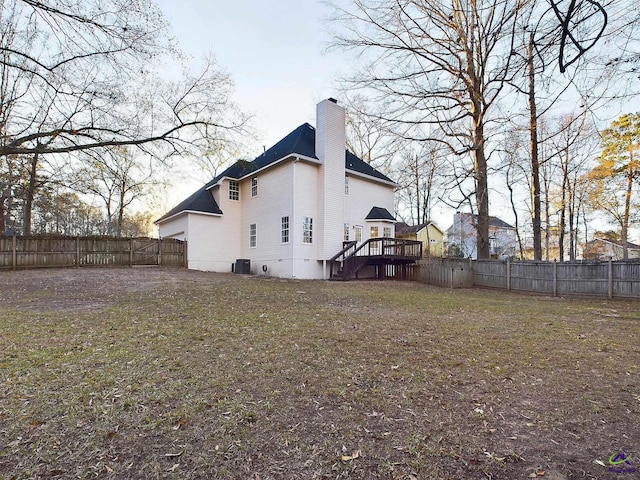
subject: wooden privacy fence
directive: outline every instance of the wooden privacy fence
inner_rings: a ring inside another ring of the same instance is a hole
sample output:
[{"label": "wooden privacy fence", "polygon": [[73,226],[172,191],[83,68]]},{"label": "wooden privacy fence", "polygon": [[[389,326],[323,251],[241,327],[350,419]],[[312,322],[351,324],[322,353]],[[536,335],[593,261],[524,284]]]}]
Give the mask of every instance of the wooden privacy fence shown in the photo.
[{"label": "wooden privacy fence", "polygon": [[92,237],[42,236],[0,236],[0,269],[12,269],[73,266],[128,266],[145,265],[184,266],[186,257],[186,242],[173,239],[157,239],[144,237],[130,238],[96,236]]},{"label": "wooden privacy fence", "polygon": [[425,283],[455,288],[475,286],[554,295],[554,296],[571,295],[596,296],[610,298],[631,298],[640,299],[640,260],[614,261],[550,262],[519,261],[477,260],[446,258],[433,258],[423,260],[412,269],[411,278]]}]

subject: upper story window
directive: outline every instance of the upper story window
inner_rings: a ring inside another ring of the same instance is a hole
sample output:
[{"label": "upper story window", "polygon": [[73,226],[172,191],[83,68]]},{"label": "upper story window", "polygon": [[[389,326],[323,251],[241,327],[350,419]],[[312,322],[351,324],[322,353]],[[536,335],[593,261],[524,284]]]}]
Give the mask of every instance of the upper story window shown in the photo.
[{"label": "upper story window", "polygon": [[229,182],[229,199],[232,200],[239,200],[239,184],[237,181],[231,180]]},{"label": "upper story window", "polygon": [[281,218],[281,243],[289,243],[289,216],[285,216]]},{"label": "upper story window", "polygon": [[313,243],[313,219],[310,217],[303,217],[302,221],[303,231],[303,243],[309,244]]},{"label": "upper story window", "polygon": [[344,241],[347,242],[349,241],[349,231],[350,225],[347,223],[345,223],[344,226]]},{"label": "upper story window", "polygon": [[370,238],[377,238],[379,235],[379,227],[377,226],[371,226],[370,231]]},{"label": "upper story window", "polygon": [[345,195],[349,195],[349,177],[345,175]]},{"label": "upper story window", "polygon": [[383,227],[383,237],[391,237],[391,227],[387,226]]},{"label": "upper story window", "polygon": [[258,180],[257,176],[253,176],[251,180],[251,195],[252,197],[256,197],[258,194]]}]

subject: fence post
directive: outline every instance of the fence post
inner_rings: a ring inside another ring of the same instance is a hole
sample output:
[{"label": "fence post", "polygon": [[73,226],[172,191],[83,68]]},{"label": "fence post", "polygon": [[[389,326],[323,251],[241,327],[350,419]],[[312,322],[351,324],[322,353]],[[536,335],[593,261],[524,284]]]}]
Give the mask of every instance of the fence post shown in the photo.
[{"label": "fence post", "polygon": [[132,236],[130,239],[130,245],[129,266],[131,267],[133,266],[134,248],[134,240]]},{"label": "fence post", "polygon": [[613,265],[612,258],[610,255],[608,262],[608,299],[613,299]]},{"label": "fence post", "polygon": [[511,265],[510,260],[511,259],[507,258],[506,265],[506,285],[507,291],[511,291]]},{"label": "fence post", "polygon": [[183,255],[184,267],[188,269],[188,243],[186,239],[183,244]]},{"label": "fence post", "polygon": [[160,266],[162,265],[162,241],[161,239],[157,239],[158,243],[158,248],[157,265]]},{"label": "fence post", "polygon": [[553,271],[553,295],[556,296],[558,295],[558,281],[557,266],[557,262],[554,258]]},{"label": "fence post", "polygon": [[80,240],[79,236],[76,236],[76,267],[79,267],[80,265]]},{"label": "fence post", "polygon": [[15,232],[13,232],[12,241],[12,270],[14,270],[17,268],[17,264],[16,243],[16,236]]}]

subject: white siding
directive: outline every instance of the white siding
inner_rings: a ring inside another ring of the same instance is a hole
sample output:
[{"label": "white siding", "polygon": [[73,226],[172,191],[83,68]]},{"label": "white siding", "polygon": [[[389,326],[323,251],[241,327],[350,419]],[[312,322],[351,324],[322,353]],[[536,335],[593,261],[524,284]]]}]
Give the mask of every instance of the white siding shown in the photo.
[{"label": "white siding", "polygon": [[330,100],[324,100],[317,105],[316,154],[322,163],[318,183],[319,187],[318,210],[320,219],[317,231],[319,259],[328,259],[340,250],[342,243],[342,233],[344,221],[345,189],[344,177],[345,173],[345,109]]},{"label": "white siding", "polygon": [[159,227],[160,237],[175,238],[187,241],[187,258],[188,268],[198,270],[222,272],[230,272],[232,263],[240,256],[238,229],[233,227],[234,220],[229,217],[217,216],[195,213],[184,213],[171,220],[161,223]]},{"label": "white siding", "polygon": [[[292,174],[294,184],[292,202],[292,218],[291,229],[293,270],[292,276],[298,278],[322,278],[322,264],[318,262],[319,256],[318,252],[320,239],[319,232],[320,218],[318,202],[319,190],[319,166],[302,162],[296,162]],[[311,217],[314,223],[313,228],[313,244],[303,244],[302,217]]]},{"label": "white siding", "polygon": [[188,214],[181,214],[165,222],[159,223],[159,238],[171,238],[184,241],[187,240],[188,228]]},{"label": "white siding", "polygon": [[385,208],[394,216],[394,194],[393,187],[387,185],[376,183],[354,175],[350,175],[350,191],[346,199],[344,223],[349,223],[351,231],[350,236],[351,240],[355,240],[353,229],[354,225],[359,225],[363,226],[363,236],[362,241],[366,241],[370,236],[370,227],[376,224],[379,228],[379,236],[382,236],[384,226],[392,226],[392,236],[394,236],[394,227],[393,223],[383,222],[366,222],[365,218],[373,206]]},{"label": "white siding", "polygon": [[[252,177],[247,178],[240,183],[242,213],[239,229],[241,233],[239,242],[242,246],[242,258],[247,258],[251,260],[251,272],[257,274],[262,272],[262,266],[266,265],[268,275],[291,277],[291,268],[285,260],[292,258],[292,237],[295,232],[295,226],[292,212],[293,184],[293,161],[285,161],[277,166],[257,174],[258,188],[258,193],[256,197],[251,197],[251,189]],[[281,220],[283,216],[290,216],[290,240],[288,244],[282,244],[281,239]],[[257,234],[257,244],[255,248],[249,247],[249,228],[250,224],[256,224]]]},{"label": "white siding", "polygon": [[[240,250],[234,240],[236,233],[227,226],[229,222],[227,218],[193,214],[189,214],[189,235],[187,247],[188,251],[188,264],[190,269],[220,272],[230,272],[232,263],[239,257]],[[218,241],[224,237],[225,241]]]}]

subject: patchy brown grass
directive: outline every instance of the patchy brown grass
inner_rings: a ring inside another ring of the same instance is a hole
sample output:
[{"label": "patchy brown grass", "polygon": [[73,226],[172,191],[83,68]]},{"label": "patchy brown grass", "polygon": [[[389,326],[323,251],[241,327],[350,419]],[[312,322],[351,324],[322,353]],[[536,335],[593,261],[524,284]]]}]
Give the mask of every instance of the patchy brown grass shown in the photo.
[{"label": "patchy brown grass", "polygon": [[0,479],[81,478],[401,479],[636,478],[639,472],[610,473],[609,456],[624,451],[631,469],[640,467],[640,315],[637,302],[562,299],[477,290],[446,290],[413,283],[379,282],[328,283],[211,274],[174,269],[67,269],[63,270],[0,272]]}]

